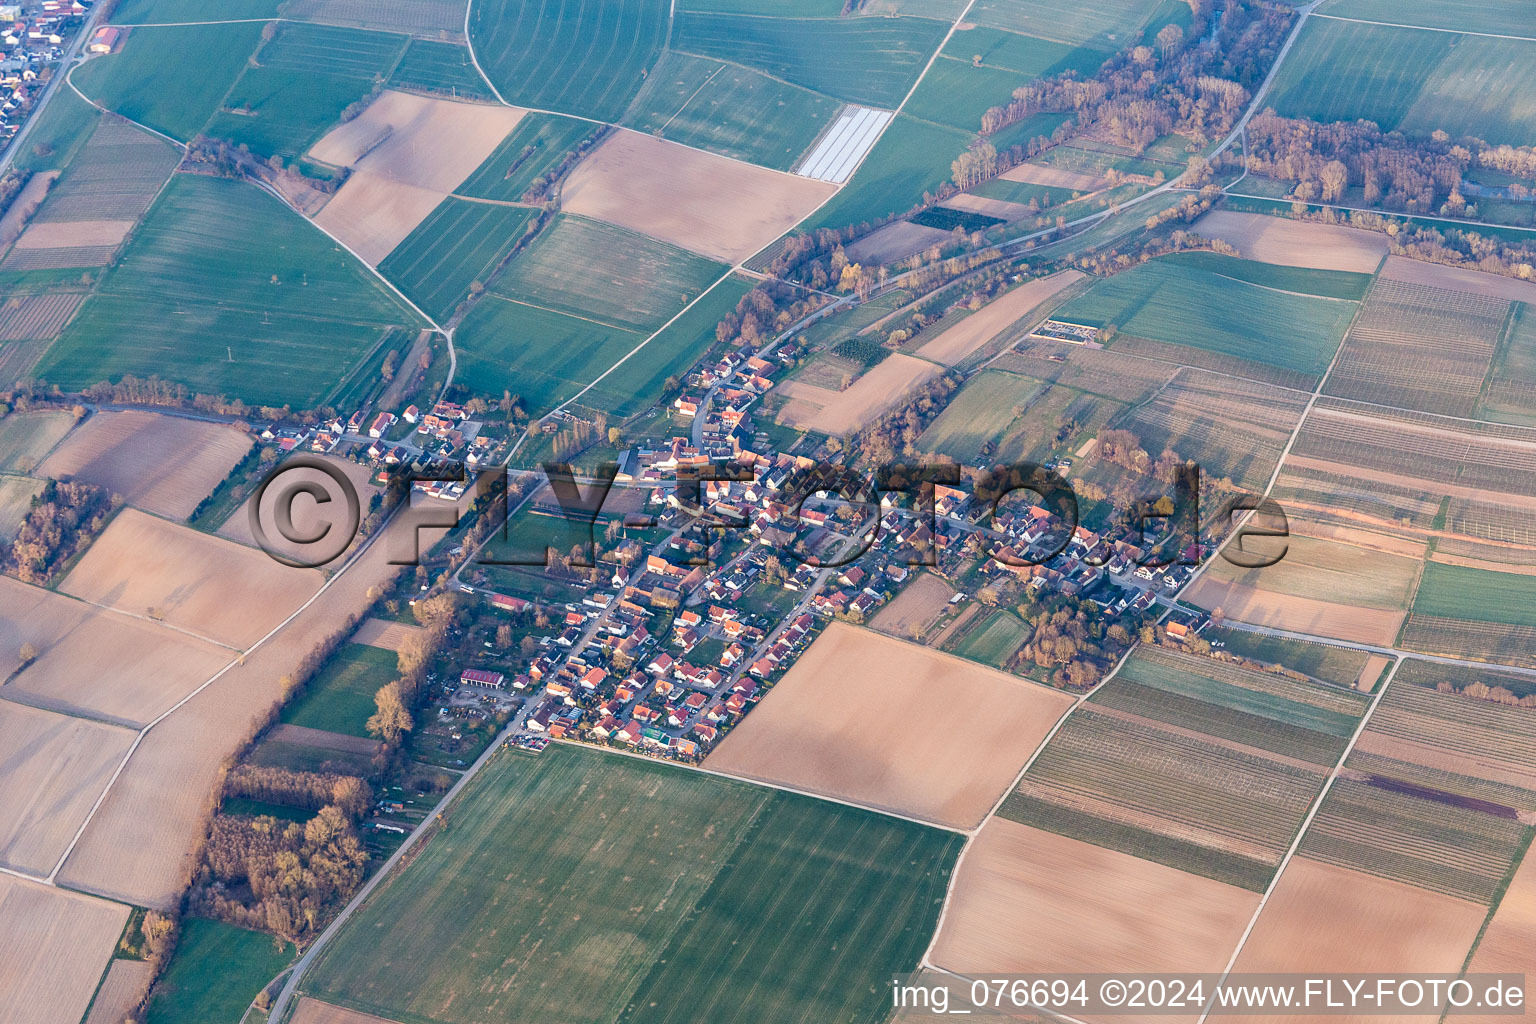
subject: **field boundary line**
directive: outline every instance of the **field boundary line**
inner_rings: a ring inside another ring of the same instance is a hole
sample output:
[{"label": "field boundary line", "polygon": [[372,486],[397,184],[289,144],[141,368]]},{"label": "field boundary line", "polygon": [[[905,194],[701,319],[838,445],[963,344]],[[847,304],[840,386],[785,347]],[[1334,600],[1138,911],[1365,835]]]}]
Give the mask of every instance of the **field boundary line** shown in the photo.
[{"label": "field boundary line", "polygon": [[1111,669],[1098,683],[1077,695],[1072,704],[1064,710],[978,825],[968,833],[966,841],[957,857],[947,885],[943,903],[929,943],[919,960],[918,967],[944,971],[958,977],[964,976],[932,963],[931,957],[936,947],[951,904],[964,861],[983,829],[997,814],[1001,807],[1017,788],[1028,771],[1038,759],[1046,747],[1065,725],[1069,717],[1118,674],[1131,656],[1142,644],[1138,641],[1130,645]]},{"label": "field boundary line", "polygon": [[1420,31],[1437,32],[1458,35],[1532,42],[1536,42],[1536,37],[1531,37],[1508,34],[1493,33],[1388,22],[1319,13],[1317,17],[1331,20]]},{"label": "field boundary line", "polygon": [[[86,62],[82,61],[74,65],[65,73],[64,81],[80,99],[99,111],[119,118],[170,143],[184,153],[188,148],[187,144],[153,128],[115,111],[88,97],[72,82],[72,75],[74,70]],[[176,173],[173,168],[172,174]]]},{"label": "field boundary line", "polygon": [[1407,660],[1489,670],[1524,676],[1536,677],[1536,668],[1496,662],[1479,661],[1395,647],[1368,644],[1314,634],[1278,629],[1226,618],[1222,623],[1223,627],[1275,637],[1344,648]]},{"label": "field boundary line", "polygon": [[[1269,884],[1263,893],[1216,984],[1217,989],[1225,984],[1272,894],[1276,889],[1284,871],[1297,851],[1311,824],[1319,812],[1327,796],[1388,688],[1393,681],[1404,660],[1403,656],[1399,655],[1374,695],[1371,703],[1362,717],[1349,741],[1313,802],[1289,848],[1283,856]],[[1195,1024],[1204,1024],[1214,1008],[1214,1004],[1202,1012]]]},{"label": "field boundary line", "polygon": [[489,297],[509,303],[536,309],[594,324],[599,326],[632,334],[642,333],[635,329],[554,308],[488,291]]}]

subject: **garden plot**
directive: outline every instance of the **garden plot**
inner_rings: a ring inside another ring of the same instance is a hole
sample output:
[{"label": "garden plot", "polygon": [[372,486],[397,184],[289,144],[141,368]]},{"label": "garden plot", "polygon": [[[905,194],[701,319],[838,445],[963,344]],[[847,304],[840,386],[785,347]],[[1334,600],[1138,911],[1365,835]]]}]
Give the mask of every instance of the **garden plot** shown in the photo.
[{"label": "garden plot", "polygon": [[[712,769],[897,812],[956,827],[975,827],[1003,794],[1034,749],[1071,702],[1069,695],[959,661],[946,655],[865,630],[835,623],[821,636],[745,722],[733,730],[705,762]],[[919,717],[924,727],[910,726]]]},{"label": "garden plot", "polygon": [[250,449],[253,440],[246,433],[229,425],[135,410],[98,412],[83,423],[51,453],[38,469],[39,475],[76,480],[105,487],[135,507],[170,519],[185,520],[203,499],[211,493]]},{"label": "garden plot", "polygon": [[0,875],[0,1024],[80,1024],[111,958],[130,908],[7,875]]},{"label": "garden plot", "polygon": [[563,211],[616,224],[718,260],[734,263],[752,255],[806,217],[835,191],[835,186],[689,148],[625,129],[611,135],[572,170],[561,190]]},{"label": "garden plot", "polygon": [[380,94],[360,115],[328,133],[309,151],[310,158],[354,171],[345,184],[314,218],[315,222],[342,240],[369,264],[378,264],[489,156],[525,115],[522,109],[456,102],[388,90]]},{"label": "garden plot", "polygon": [[945,610],[955,593],[940,577],[929,573],[922,573],[900,591],[892,601],[878,612],[871,622],[872,626],[894,636],[909,638],[920,636],[935,619]]}]

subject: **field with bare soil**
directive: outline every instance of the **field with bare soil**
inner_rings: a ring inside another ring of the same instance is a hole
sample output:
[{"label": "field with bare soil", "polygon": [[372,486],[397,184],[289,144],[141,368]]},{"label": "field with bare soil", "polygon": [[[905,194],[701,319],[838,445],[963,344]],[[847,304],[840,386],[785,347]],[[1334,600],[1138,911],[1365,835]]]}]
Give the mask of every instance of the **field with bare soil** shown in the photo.
[{"label": "field with bare soil", "polygon": [[1067,695],[927,649],[843,624],[832,624],[748,718],[706,760],[707,767],[743,777],[782,784],[957,827],[975,827],[1007,788],[1045,734],[1072,702]]},{"label": "field with bare soil", "polygon": [[1388,238],[1383,234],[1334,225],[1316,224],[1236,211],[1214,210],[1192,225],[1191,231],[1206,238],[1224,241],[1234,246],[1242,258],[1287,266],[1366,273],[1374,273],[1388,249]]},{"label": "field with bare soil", "polygon": [[[313,497],[301,494],[294,498],[291,509],[295,528],[301,535],[308,536],[321,531],[327,524],[341,521],[329,505],[322,508]],[[339,470],[352,485],[359,497],[361,513],[366,514],[371,498],[383,490],[370,482],[374,471],[367,465],[349,460],[321,455],[322,460]],[[249,499],[231,513],[217,531],[218,535],[245,545],[257,547],[250,520],[251,503]],[[289,469],[283,476],[283,486],[293,483],[312,483],[324,488],[327,494],[336,496],[336,485],[322,471],[306,468]],[[289,543],[269,527],[267,541],[280,553],[301,559],[305,553],[304,546]],[[270,524],[278,497],[277,489],[273,488],[263,495],[264,513],[263,522]]]},{"label": "field with bare soil", "polygon": [[947,240],[952,236],[944,230],[900,220],[880,228],[847,247],[846,254],[851,261],[870,266],[880,266],[894,262]]},{"label": "field with bare soil", "polygon": [[114,770],[133,739],[132,731],[0,700],[0,864],[42,875],[51,871],[86,816],[110,773]]},{"label": "field with bare soil", "polygon": [[1381,269],[1382,279],[1472,293],[1483,296],[1530,303],[1536,302],[1536,283],[1508,277],[1420,261],[1398,256],[1389,256]]},{"label": "field with bare soil", "polygon": [[362,623],[352,638],[352,642],[398,652],[407,638],[425,634],[424,627],[376,618],[369,618]]},{"label": "field with bare soil", "polygon": [[170,519],[185,520],[202,500],[211,493],[253,445],[249,436],[233,426],[133,410],[98,413],[88,419],[39,466],[38,474],[100,485],[123,497],[128,504]]},{"label": "field with bare soil", "polygon": [[[1468,967],[1470,973],[1530,973],[1530,952],[1536,948],[1536,857],[1528,852],[1515,873],[1480,941]],[[1447,1018],[1448,1024],[1498,1024],[1511,1020],[1508,1016],[1453,1013]]]},{"label": "field with bare soil", "polygon": [[35,661],[0,686],[0,698],[137,726],[147,723],[228,662],[233,652],[161,625],[102,609],[7,578],[0,580],[0,673],[0,679],[17,669],[17,650],[22,643],[31,643],[38,653]]},{"label": "field with bare soil", "polygon": [[0,874],[0,1024],[80,1024],[128,916],[129,907]]},{"label": "field with bare soil", "polygon": [[[1457,973],[1487,912],[1485,907],[1296,856],[1289,863],[1234,966],[1235,972],[1334,972]],[[1247,1021],[1291,1019],[1282,1017],[1215,1017],[1211,1020]],[[1381,1017],[1339,1015],[1329,1020],[1370,1022]],[[1407,1020],[1434,1022],[1437,1012]]]},{"label": "field with bare soil", "polygon": [[1068,188],[1081,192],[1092,192],[1104,185],[1104,179],[1100,176],[1081,173],[1060,168],[1026,163],[1022,163],[1003,173],[1000,177],[1009,181],[1031,184]]},{"label": "field with bare soil", "polygon": [[1364,609],[1406,611],[1411,603],[1426,546],[1418,543],[1415,555],[1406,556],[1305,535],[1306,524],[1296,521],[1292,526],[1285,557],[1272,566],[1251,569],[1235,566],[1222,557],[1214,560],[1205,576],[1275,594],[1342,604]]},{"label": "field with bare soil", "polygon": [[930,959],[936,966],[962,973],[1221,972],[1260,898],[1257,894],[1154,863],[995,817],[978,834],[962,857]]},{"label": "field with bare soil", "polygon": [[354,169],[351,177],[314,218],[316,223],[338,237],[370,264],[377,264],[408,235],[439,203],[485,161],[526,112],[520,108],[472,104],[391,91],[382,92],[360,115],[332,130],[309,150],[314,160]]},{"label": "field with bare soil", "polygon": [[1059,292],[1085,276],[1074,270],[1068,270],[1043,278],[1035,279],[1009,291],[927,342],[918,349],[918,355],[951,366],[959,363],[1015,322],[1025,317]]},{"label": "field with bare soil", "polygon": [[302,997],[299,1001],[297,1010],[290,1024],[392,1024],[380,1017],[336,1006],[308,997]]},{"label": "field with bare soil", "polygon": [[777,390],[791,400],[780,410],[778,418],[781,423],[834,435],[844,435],[854,432],[895,406],[908,391],[924,383],[939,373],[939,367],[924,360],[898,353],[889,356],[863,375],[845,392],[794,381],[783,384]]},{"label": "field with bare soil", "polygon": [[575,167],[561,189],[563,210],[616,224],[728,263],[743,260],[776,239],[837,190],[834,185],[741,162],[628,130],[615,132]]},{"label": "field with bare soil", "polygon": [[135,1008],[147,989],[152,977],[151,965],[146,961],[115,959],[111,964],[106,977],[96,995],[84,1024],[121,1024],[125,1016]]},{"label": "field with bare soil", "polygon": [[285,567],[261,552],[126,508],[121,512],[59,586],[63,592],[133,614],[153,618],[228,646],[244,648],[262,637],[315,592],[324,580],[319,571]]},{"label": "field with bare soil", "polygon": [[75,424],[74,416],[70,412],[61,410],[14,413],[0,420],[0,472],[31,473],[52,448],[64,437]]},{"label": "field with bare soil", "polygon": [[910,638],[926,629],[947,606],[954,592],[941,578],[929,573],[922,573],[902,590],[892,601],[878,612],[870,623],[873,627],[895,636]]},{"label": "field with bare soil", "polygon": [[1280,594],[1213,578],[1207,573],[1182,595],[1192,603],[1207,609],[1221,608],[1227,618],[1251,624],[1356,642],[1387,646],[1394,641],[1406,613],[1387,609],[1360,608],[1320,599]]}]

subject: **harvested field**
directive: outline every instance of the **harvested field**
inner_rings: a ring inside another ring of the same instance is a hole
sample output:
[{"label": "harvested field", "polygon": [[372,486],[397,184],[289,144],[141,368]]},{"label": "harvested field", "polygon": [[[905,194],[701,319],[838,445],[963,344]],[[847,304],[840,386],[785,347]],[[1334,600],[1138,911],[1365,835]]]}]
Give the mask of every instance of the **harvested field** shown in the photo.
[{"label": "harvested field", "polygon": [[[1235,963],[1235,973],[1319,971],[1349,973],[1457,973],[1486,915],[1485,907],[1301,857],[1291,859]],[[1380,1017],[1341,1015],[1330,1020],[1369,1022]],[[1287,1019],[1213,1016],[1212,1020],[1246,1021]],[[1438,1013],[1410,1019],[1434,1023]]]},{"label": "harvested field", "polygon": [[941,229],[899,220],[878,229],[845,248],[850,261],[873,266],[881,266],[895,262],[951,239],[951,233]]},{"label": "harvested field", "polygon": [[1214,210],[1196,222],[1190,230],[1204,237],[1224,241],[1234,246],[1242,258],[1287,266],[1374,274],[1388,250],[1388,238],[1380,233],[1333,225],[1317,224],[1230,210]]},{"label": "harvested field", "polygon": [[834,185],[751,165],[624,129],[611,135],[573,170],[562,187],[562,206],[565,211],[617,224],[713,258],[732,263],[745,259],[788,230],[837,190]]},{"label": "harvested field", "polygon": [[[332,523],[344,524],[330,504],[323,509],[311,496],[299,495],[294,498],[291,509],[295,528],[302,536],[317,533]],[[364,514],[374,495],[383,490],[372,482],[373,470],[367,465],[338,457],[320,456],[322,460],[342,473],[358,494],[361,510]],[[251,527],[251,499],[246,499],[217,529],[218,536],[252,547],[259,547]],[[284,472],[283,483],[313,483],[323,488],[327,494],[337,495],[337,485],[321,471],[305,468]],[[289,543],[268,525],[268,542],[275,551],[296,560],[303,560],[306,546]],[[276,487],[263,496],[265,507],[263,522],[271,524],[278,496]]]},{"label": "harvested field", "polygon": [[945,609],[954,592],[941,578],[930,573],[922,573],[902,590],[894,599],[877,613],[871,622],[873,627],[889,634],[908,639],[921,634]]},{"label": "harvested field", "polygon": [[[971,665],[933,651],[838,623],[829,627],[755,711],[706,760],[707,768],[785,785],[959,827],[975,827],[1003,793],[1049,729],[1071,703],[1071,696]],[[905,727],[918,715],[928,723],[922,730]],[[989,713],[979,718],[973,710],[984,705]]]},{"label": "harvested field", "polygon": [[353,168],[353,174],[313,220],[340,238],[370,264],[377,264],[490,155],[524,115],[523,109],[464,103],[388,90],[382,93],[358,116],[327,133],[308,153],[313,160]]},{"label": "harvested field", "polygon": [[408,638],[425,634],[425,628],[410,624],[375,618],[368,618],[362,623],[352,637],[352,642],[394,651],[398,652]]},{"label": "harvested field", "polygon": [[1405,557],[1367,548],[1305,536],[1294,529],[1286,541],[1286,556],[1274,565],[1248,570],[1218,557],[1204,576],[1280,595],[1319,600],[1361,608],[1404,611],[1411,605],[1425,549],[1421,544],[1415,557]]},{"label": "harvested field", "polygon": [[290,19],[345,25],[355,25],[363,28],[436,36],[443,34],[462,36],[466,5],[465,0],[398,0],[384,3],[379,0],[287,0],[282,9],[283,16]]},{"label": "harvested field", "polygon": [[1205,609],[1222,608],[1227,618],[1251,624],[1356,642],[1386,646],[1393,643],[1406,615],[1400,611],[1358,608],[1319,599],[1278,594],[1239,584],[1221,581],[1205,574],[1181,596]]},{"label": "harvested field", "polygon": [[1415,260],[1399,256],[1389,256],[1382,268],[1380,276],[1385,280],[1470,293],[1492,298],[1536,304],[1536,283],[1503,276]]},{"label": "harvested field", "polygon": [[319,589],[324,579],[317,570],[286,568],[263,553],[126,508],[122,511],[58,587],[62,592],[138,615],[148,614],[169,624],[229,646],[244,648],[261,638]]},{"label": "harvested field", "polygon": [[1037,215],[1024,204],[961,192],[940,204],[943,209],[957,210],[995,218],[1006,222],[1010,222]]},{"label": "harvested field", "polygon": [[64,291],[49,291],[35,294],[11,296],[0,309],[0,341],[50,340],[60,333],[87,297],[84,292]]},{"label": "harvested field", "polygon": [[854,432],[898,404],[908,392],[938,375],[939,367],[932,363],[902,354],[893,354],[859,378],[848,390],[843,392],[791,382],[776,389],[791,400],[779,412],[779,423],[841,436]]},{"label": "harvested field", "polygon": [[1221,972],[1257,904],[1258,894],[994,816],[979,832],[961,861],[930,960],[936,965],[960,973],[1183,972]]},{"label": "harvested field", "polygon": [[[1527,973],[1530,969],[1530,953],[1536,946],[1536,857],[1527,852],[1480,939],[1467,969],[1470,973]],[[1447,1018],[1448,1024],[1501,1024],[1510,1020],[1509,1016],[1483,1015],[1472,1013],[1453,1013]]]},{"label": "harvested field", "polygon": [[120,220],[77,220],[68,221],[34,222],[16,242],[16,250],[85,248],[96,247],[114,247],[119,244],[133,225],[134,221]]},{"label": "harvested field", "polygon": [[1034,279],[1004,294],[921,346],[917,352],[921,356],[949,366],[956,365],[996,336],[1027,316],[1062,290],[1075,282],[1083,279],[1084,275],[1074,270],[1067,270],[1047,277]]},{"label": "harvested field", "polygon": [[97,413],[79,426],[38,468],[39,474],[62,479],[71,479],[102,486],[123,497],[128,504],[167,518],[184,521],[242,459],[253,443],[248,434],[232,426],[136,410]]},{"label": "harvested field", "polygon": [[0,816],[0,864],[44,876],[54,868],[134,738],[132,731],[0,700]]},{"label": "harvested field", "polygon": [[22,703],[138,727],[144,725],[223,667],[233,652],[157,624],[102,609],[6,578],[0,581],[0,632],[6,639],[0,654],[0,679],[16,671],[20,661],[16,653],[22,643],[31,643],[38,652],[36,660],[0,686],[0,697]]},{"label": "harvested field", "polygon": [[[387,563],[392,544],[407,542],[415,528],[397,518],[344,574],[331,578],[324,600],[314,602],[285,626],[280,634],[246,657],[145,736],[59,875],[61,883],[159,910],[178,905],[196,846],[205,834],[207,801],[217,782],[221,765],[262,721],[282,695],[279,682],[348,614],[361,613],[369,603],[368,590],[393,578],[396,568]],[[420,542],[428,548],[442,536],[443,530],[424,530]],[[269,565],[276,565],[258,552],[249,553]]]},{"label": "harvested field", "polygon": [[121,1024],[124,1017],[135,1009],[147,990],[153,975],[151,965],[146,961],[114,959],[100,988],[97,992],[89,1014],[83,1024]]},{"label": "harvested field", "polygon": [[1060,168],[1027,163],[1022,163],[1000,175],[1002,179],[1014,182],[1066,188],[1085,193],[1096,191],[1106,183],[1101,175],[1084,174]]},{"label": "harvested field", "polygon": [[80,1024],[126,922],[130,908],[10,876],[0,874],[0,1024]]},{"label": "harvested field", "polygon": [[299,1000],[297,1010],[292,1019],[291,1024],[392,1024],[382,1018],[326,1003],[306,996]]}]

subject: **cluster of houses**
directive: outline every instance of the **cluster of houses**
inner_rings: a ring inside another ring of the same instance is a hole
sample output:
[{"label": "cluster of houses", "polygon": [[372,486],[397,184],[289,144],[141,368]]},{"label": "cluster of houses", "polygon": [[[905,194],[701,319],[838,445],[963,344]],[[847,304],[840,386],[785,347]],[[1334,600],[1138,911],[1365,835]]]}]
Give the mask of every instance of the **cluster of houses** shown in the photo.
[{"label": "cluster of houses", "polygon": [[[7,142],[17,134],[31,112],[43,73],[63,60],[66,45],[80,29],[91,6],[78,0],[43,0],[39,3],[0,4],[0,94],[0,141]],[[94,52],[110,52],[117,42],[117,29],[101,29],[88,47]]]}]

